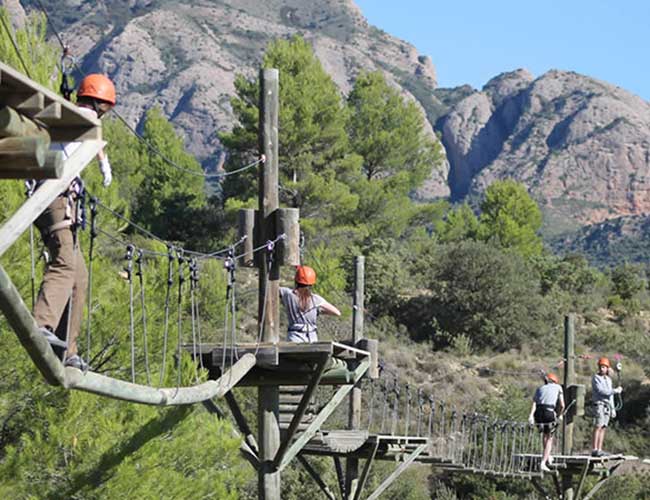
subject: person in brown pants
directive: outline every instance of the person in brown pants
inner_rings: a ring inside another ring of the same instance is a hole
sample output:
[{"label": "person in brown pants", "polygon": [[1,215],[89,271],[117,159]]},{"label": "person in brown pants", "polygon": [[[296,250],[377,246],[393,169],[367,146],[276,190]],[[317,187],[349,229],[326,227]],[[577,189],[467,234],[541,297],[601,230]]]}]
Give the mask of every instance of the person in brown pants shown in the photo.
[{"label": "person in brown pants", "polygon": [[[76,231],[81,221],[77,201],[83,189],[81,179],[75,179],[65,192],[54,200],[35,222],[48,249],[50,260],[46,268],[37,300],[34,307],[34,317],[44,337],[54,346],[66,348],[64,364],[85,371],[89,368],[87,364],[79,355],[77,348],[77,339],[80,333],[88,281],[88,274],[85,262],[80,249]],[[77,93],[77,104],[83,112],[93,117],[100,118],[115,105],[116,100],[114,84],[106,77],[99,74],[91,74],[83,79]],[[101,150],[98,157],[106,188],[111,183],[112,174],[108,157]],[[62,146],[64,156],[69,157],[80,143],[69,143]]]}]

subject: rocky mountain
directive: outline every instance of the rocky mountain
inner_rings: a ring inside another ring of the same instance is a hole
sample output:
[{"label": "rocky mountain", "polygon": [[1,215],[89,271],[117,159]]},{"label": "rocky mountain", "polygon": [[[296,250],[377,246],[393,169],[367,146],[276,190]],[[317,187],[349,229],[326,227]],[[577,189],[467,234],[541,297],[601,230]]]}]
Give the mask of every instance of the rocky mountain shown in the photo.
[{"label": "rocky mountain", "polygon": [[499,75],[487,83],[482,90],[468,93],[467,87],[445,92],[452,101],[450,112],[438,120],[436,128],[440,131],[450,164],[449,181],[452,198],[457,200],[479,193],[494,180],[510,177],[524,183],[544,208],[547,234],[560,233],[584,225],[622,216],[650,214],[650,104],[618,87],[573,72],[550,71],[536,79],[525,69]]},{"label": "rocky mountain", "polygon": [[[573,72],[551,71],[536,78],[524,69],[498,75],[478,91],[467,85],[451,89],[436,88],[436,72],[428,56],[420,55],[413,46],[370,25],[352,0],[166,0],[22,0],[27,12],[44,4],[72,52],[80,56],[84,71],[105,71],[116,81],[120,95],[120,113],[136,126],[151,106],[160,107],[185,137],[188,148],[212,171],[224,160],[216,132],[230,129],[234,119],[228,100],[233,93],[236,73],[254,76],[267,43],[274,38],[300,34],[311,42],[317,55],[344,95],[355,77],[363,69],[383,71],[389,81],[417,103],[442,140],[448,159],[448,169],[435,172],[418,194],[423,199],[450,196],[452,200],[473,199],[493,180],[511,177],[526,184],[545,212],[545,236],[555,236],[618,217],[650,215],[650,104],[618,87]],[[19,0],[0,0],[12,9],[18,22],[22,14]]]},{"label": "rocky mountain", "polygon": [[[53,21],[62,31],[62,37],[75,55],[82,56],[83,70],[105,72],[115,80],[120,96],[119,112],[136,126],[150,107],[159,106],[186,138],[187,147],[210,169],[216,168],[222,158],[216,132],[230,129],[234,121],[228,98],[234,94],[235,74],[255,75],[265,48],[271,39],[300,34],[310,41],[320,61],[345,95],[350,89],[354,78],[361,70],[382,70],[390,82],[421,106],[424,113],[432,123],[445,108],[435,97],[436,75],[430,58],[419,54],[413,46],[370,25],[352,0],[196,0],[182,2],[169,0],[40,0],[49,11]],[[448,196],[446,172],[436,172],[426,190],[427,196]],[[38,1],[24,0],[23,5],[30,9],[38,9]]]}]

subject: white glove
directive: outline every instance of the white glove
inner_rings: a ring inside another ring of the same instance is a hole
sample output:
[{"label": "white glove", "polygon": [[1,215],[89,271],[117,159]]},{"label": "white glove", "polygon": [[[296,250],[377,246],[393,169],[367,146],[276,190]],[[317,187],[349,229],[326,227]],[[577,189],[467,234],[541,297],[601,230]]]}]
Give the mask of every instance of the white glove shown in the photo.
[{"label": "white glove", "polygon": [[623,392],[623,388],[621,386],[617,386],[619,387],[615,388],[613,392],[617,394],[619,394]]},{"label": "white glove", "polygon": [[112,180],[112,170],[107,156],[104,156],[104,158],[100,160],[100,170],[102,174],[103,178],[103,187],[107,187],[111,184]]},{"label": "white glove", "polygon": [[534,425],[535,421],[534,422],[534,417],[531,415],[530,417],[529,415],[528,422],[530,425]]}]

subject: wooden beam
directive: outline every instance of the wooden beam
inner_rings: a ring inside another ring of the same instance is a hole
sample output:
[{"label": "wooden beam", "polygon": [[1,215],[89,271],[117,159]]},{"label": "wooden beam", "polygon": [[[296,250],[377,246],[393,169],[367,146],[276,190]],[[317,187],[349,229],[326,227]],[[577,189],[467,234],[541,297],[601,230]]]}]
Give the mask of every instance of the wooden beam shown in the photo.
[{"label": "wooden beam", "polygon": [[358,486],[354,496],[354,500],[359,500],[362,492],[367,480],[370,470],[375,458],[377,451],[379,447],[379,439],[374,444],[372,451],[370,455],[366,461],[362,472],[359,478]]},{"label": "wooden beam", "polygon": [[7,319],[9,324],[16,334],[20,342],[27,351],[36,366],[49,384],[65,386],[65,376],[63,366],[49,344],[40,332],[32,314],[24,303],[18,292],[4,268],[0,264],[0,308]]},{"label": "wooden beam", "polygon": [[59,121],[62,117],[62,108],[60,102],[55,101],[50,103],[33,117],[37,119],[46,124],[54,124]]},{"label": "wooden beam", "polygon": [[225,396],[226,401],[238,427],[249,447],[255,451],[255,453],[259,455],[259,446],[250,427],[246,418],[240,408],[233,393],[229,392]]},{"label": "wooden beam", "polygon": [[63,175],[59,179],[47,181],[0,227],[0,257],[8,249],[45,209],[53,201],[67,188],[74,178],[78,176],[106,143],[100,141],[85,141],[65,162]]},{"label": "wooden beam", "polygon": [[273,463],[278,466],[282,461],[288,448],[296,433],[313,395],[324,372],[326,365],[331,356],[325,354],[319,362],[311,379],[303,394],[302,398],[294,414],[284,439],[279,448]]},{"label": "wooden beam", "polygon": [[53,179],[57,179],[61,177],[63,173],[64,161],[63,156],[63,152],[59,151],[48,151],[46,155],[45,161],[42,167],[34,166],[35,167],[12,168],[0,168],[0,178],[7,179],[33,179],[38,180]]},{"label": "wooden beam", "polygon": [[81,125],[87,127],[99,127],[100,123],[98,119],[94,119],[83,114],[75,104],[67,101],[60,95],[30,79],[15,69],[5,63],[0,62],[0,70],[2,85],[0,88],[0,104],[9,105],[14,96],[22,96],[22,102],[27,97],[40,94],[44,100],[43,105],[40,110],[37,106],[31,105],[31,109],[35,112],[40,111],[45,106],[45,102],[55,101],[61,105],[63,113],[63,125]]},{"label": "wooden beam", "polygon": [[62,126],[57,124],[56,126],[51,126],[49,132],[52,142],[74,142],[91,140],[102,141],[102,130],[101,126],[92,127],[82,126]]},{"label": "wooden beam", "polygon": [[337,480],[339,487],[340,492],[343,499],[347,498],[347,491],[346,484],[345,475],[343,471],[342,463],[340,457],[334,454],[332,457],[334,463]]},{"label": "wooden beam", "polygon": [[[255,470],[257,470],[259,466],[259,462],[258,451],[251,449],[249,445],[244,441],[240,433],[236,429],[232,428],[232,432],[235,437],[242,440],[240,447],[240,453],[242,457],[250,463]],[[202,402],[207,411],[215,415],[219,418],[225,420],[226,416],[216,403],[211,398]]]},{"label": "wooden beam", "polygon": [[581,473],[579,481],[574,494],[574,498],[578,500],[580,497],[581,492],[583,487],[588,473],[590,468],[590,464],[587,462],[584,466],[582,473]]},{"label": "wooden beam", "polygon": [[0,137],[19,137],[41,133],[47,133],[47,131],[28,118],[22,115],[8,105],[0,109]]},{"label": "wooden beam", "polygon": [[375,500],[398,478],[418,457],[429,445],[427,444],[422,444],[413,451],[404,462],[400,464],[392,474],[369,496],[367,500]]},{"label": "wooden beam", "polygon": [[[602,487],[607,482],[613,477],[615,476],[617,471],[621,464],[619,464],[610,469],[610,474],[600,479],[592,488],[583,498],[582,500],[590,500]],[[576,498],[576,500],[581,500],[577,498]]]},{"label": "wooden beam", "polygon": [[298,461],[305,469],[312,478],[317,484],[329,500],[335,500],[336,498],[334,494],[324,482],[320,476],[317,471],[315,471],[307,459],[301,456],[298,456]]},{"label": "wooden beam", "polygon": [[43,94],[39,91],[28,94],[15,94],[16,98],[15,105],[16,109],[22,113],[30,115],[35,115],[44,109],[45,105],[45,99]]},{"label": "wooden beam", "polygon": [[314,420],[309,426],[291,446],[284,456],[283,460],[278,466],[278,470],[282,471],[316,433],[320,428],[324,422],[333,412],[345,397],[352,389],[357,381],[364,375],[368,368],[369,364],[368,360],[362,361],[354,372],[355,376],[352,384],[341,386],[329,402],[319,413]]},{"label": "wooden beam", "polygon": [[66,367],[65,372],[66,387],[116,399],[149,405],[160,406],[176,406],[194,404],[210,399],[222,397],[232,389],[236,384],[255,364],[255,357],[251,354],[245,354],[235,363],[230,370],[217,380],[211,380],[192,387],[168,388],[156,388],[132,383],[115,379],[91,372],[83,373],[77,369]]},{"label": "wooden beam", "polygon": [[24,168],[41,168],[44,164],[50,143],[48,135],[33,135],[35,136],[12,137],[7,137],[0,139],[0,178],[2,178],[2,171],[6,168],[12,170]]}]

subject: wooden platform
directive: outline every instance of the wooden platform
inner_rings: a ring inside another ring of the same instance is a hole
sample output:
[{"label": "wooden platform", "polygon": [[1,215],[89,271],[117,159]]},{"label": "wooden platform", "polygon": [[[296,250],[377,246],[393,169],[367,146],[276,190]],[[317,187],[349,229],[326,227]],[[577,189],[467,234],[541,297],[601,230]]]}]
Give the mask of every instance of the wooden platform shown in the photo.
[{"label": "wooden platform", "polygon": [[224,368],[228,369],[232,360],[236,360],[248,353],[255,354],[258,364],[240,381],[239,386],[306,385],[318,371],[321,364],[325,363],[325,370],[318,385],[336,385],[349,384],[353,382],[357,366],[361,360],[371,360],[370,374],[373,370],[372,366],[375,361],[369,351],[336,342],[297,343],[280,342],[276,344],[266,343],[241,343],[232,348],[228,346],[225,350],[221,344],[183,345],[185,351],[191,354],[195,353],[202,358],[203,364],[208,370],[211,378],[219,378]]},{"label": "wooden platform", "polygon": [[[586,455],[553,455],[553,463],[548,466],[552,471],[564,472],[574,474],[580,474],[587,470],[587,474],[600,476],[609,474],[610,470],[614,467],[618,466],[627,461],[639,461],[638,457],[629,455],[616,454],[600,457],[595,457]],[[542,458],[542,454],[518,454],[513,456],[522,460],[522,463],[527,463],[538,469]]]},{"label": "wooden platform", "polygon": [[9,106],[15,109],[21,114],[45,126],[53,142],[66,142],[86,140],[100,140],[102,130],[99,120],[90,118],[82,113],[77,106],[67,101],[63,97],[33,81],[23,74],[4,63],[0,62],[0,106]]}]

